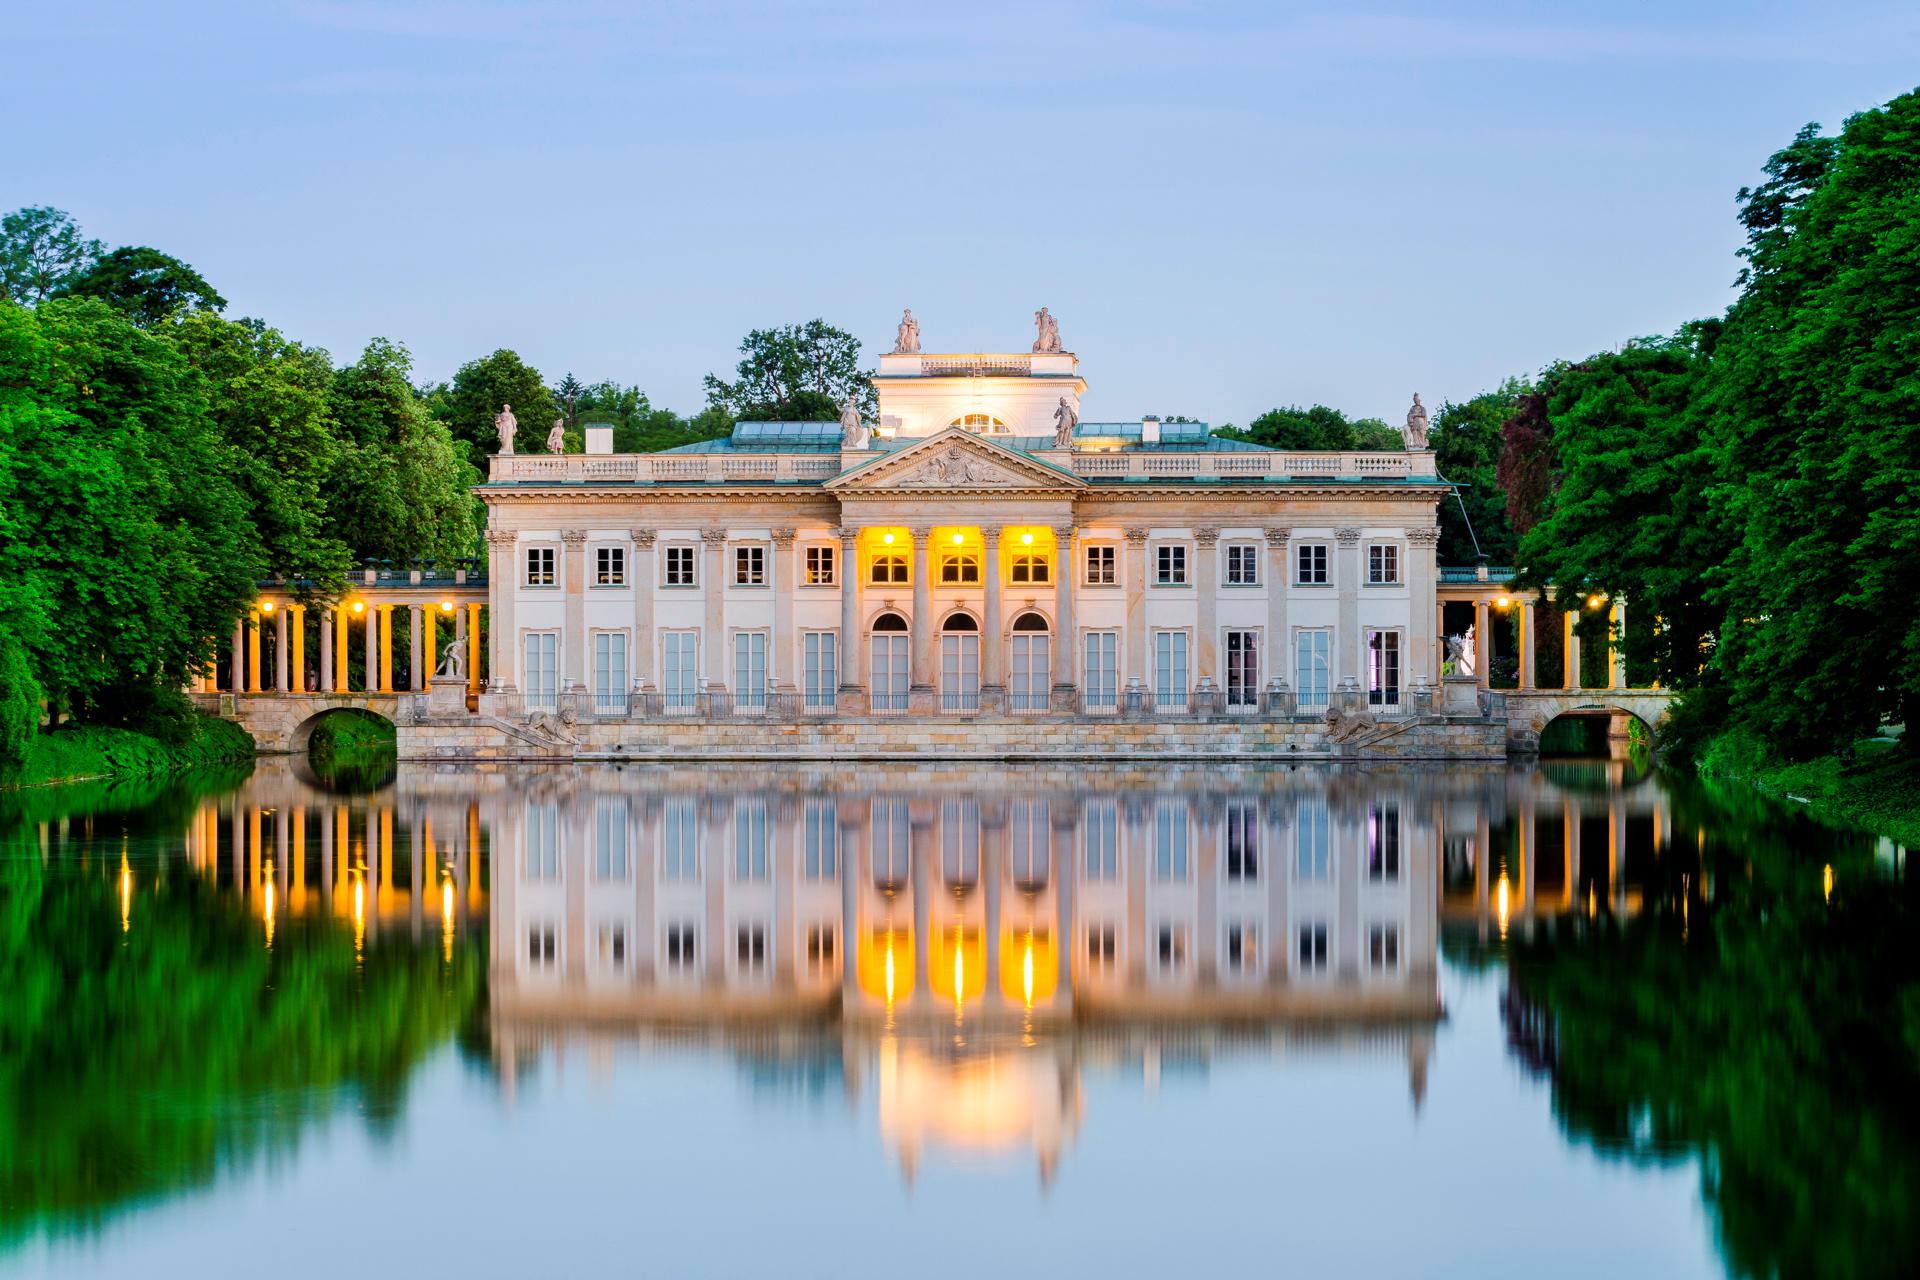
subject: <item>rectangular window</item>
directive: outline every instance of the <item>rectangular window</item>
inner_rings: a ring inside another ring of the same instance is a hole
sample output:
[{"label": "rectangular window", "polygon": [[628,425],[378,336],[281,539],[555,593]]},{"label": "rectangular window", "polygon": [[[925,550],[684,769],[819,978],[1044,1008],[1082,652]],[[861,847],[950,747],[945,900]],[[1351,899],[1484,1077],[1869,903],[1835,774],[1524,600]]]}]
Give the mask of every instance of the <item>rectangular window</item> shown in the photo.
[{"label": "rectangular window", "polygon": [[1226,877],[1231,882],[1251,883],[1258,880],[1260,871],[1260,844],[1259,811],[1257,801],[1228,803],[1225,812],[1226,844]]},{"label": "rectangular window", "polygon": [[977,556],[965,554],[946,554],[941,557],[939,581],[944,585],[959,585],[978,584],[981,580],[980,560]]},{"label": "rectangular window", "polygon": [[1184,802],[1160,802],[1155,810],[1155,878],[1162,881],[1185,881],[1188,877],[1190,864],[1188,807]]},{"label": "rectangular window", "polygon": [[1260,687],[1259,654],[1259,633],[1251,630],[1232,630],[1225,633],[1226,669],[1226,704],[1230,707],[1252,708],[1258,706]]},{"label": "rectangular window", "polygon": [[736,709],[761,709],[765,707],[768,690],[767,675],[767,657],[768,637],[765,632],[736,632],[734,639],[733,697]]},{"label": "rectangular window", "polygon": [[1367,842],[1367,857],[1368,879],[1373,882],[1390,882],[1398,880],[1401,866],[1400,813],[1396,805],[1370,805],[1368,811]]},{"label": "rectangular window", "polygon": [[1297,571],[1296,582],[1300,585],[1327,585],[1329,581],[1329,547],[1324,544],[1303,544],[1297,547],[1296,557]]},{"label": "rectangular window", "polygon": [[598,632],[593,635],[593,688],[595,711],[602,714],[617,714],[625,709],[627,682],[627,635],[623,632]]},{"label": "rectangular window", "polygon": [[1046,584],[1051,582],[1049,558],[1043,554],[1022,552],[1013,556],[1010,568],[1010,582],[1014,584]]},{"label": "rectangular window", "polygon": [[559,879],[561,866],[559,813],[557,803],[528,803],[526,813],[527,829],[526,842],[526,880],[531,881],[553,881]]},{"label": "rectangular window", "polygon": [[734,875],[738,881],[765,881],[769,874],[769,862],[766,806],[759,801],[744,801],[737,804],[734,811]]},{"label": "rectangular window", "polygon": [[1302,923],[1298,929],[1298,969],[1305,973],[1322,973],[1328,968],[1328,926],[1323,922]]},{"label": "rectangular window", "polygon": [[1085,934],[1087,963],[1092,972],[1111,975],[1117,964],[1117,929],[1110,923],[1088,925]]},{"label": "rectangular window", "polygon": [[528,547],[526,557],[526,586],[555,586],[555,550],[550,547]]},{"label": "rectangular window", "polygon": [[831,971],[835,961],[837,937],[836,929],[830,924],[813,924],[806,927],[804,945],[807,971],[810,976],[818,977]]},{"label": "rectangular window", "polygon": [[1369,631],[1367,635],[1368,669],[1368,698],[1370,705],[1395,706],[1400,704],[1401,681],[1400,634],[1396,631]]},{"label": "rectangular window", "polygon": [[1237,974],[1248,975],[1258,973],[1260,964],[1259,927],[1254,923],[1234,922],[1228,925],[1226,933],[1226,965],[1229,971]]},{"label": "rectangular window", "polygon": [[940,841],[942,874],[945,884],[952,889],[969,888],[978,882],[980,857],[980,822],[977,802],[955,800],[942,803],[940,815]]},{"label": "rectangular window", "polygon": [[758,587],[766,585],[766,548],[759,546],[745,546],[735,548],[735,586]]},{"label": "rectangular window", "polygon": [[1400,940],[1398,926],[1390,924],[1376,924],[1368,928],[1368,965],[1370,970],[1377,972],[1393,972],[1400,967]]},{"label": "rectangular window", "polygon": [[627,801],[620,799],[604,799],[596,802],[594,830],[595,878],[604,881],[626,880],[629,872],[628,820],[629,816]]},{"label": "rectangular window", "polygon": [[1091,881],[1117,881],[1120,862],[1119,833],[1120,821],[1117,803],[1113,801],[1096,801],[1088,804],[1082,826],[1085,854],[1086,878]]},{"label": "rectangular window", "polygon": [[1170,975],[1180,972],[1185,966],[1187,951],[1187,938],[1184,926],[1169,922],[1159,925],[1156,931],[1156,959],[1159,972],[1163,975]]},{"label": "rectangular window", "polygon": [[684,975],[692,972],[697,964],[697,933],[695,924],[682,922],[669,924],[665,931],[665,956],[667,968],[674,973]]},{"label": "rectangular window", "polygon": [[555,633],[531,633],[525,637],[525,686],[527,706],[538,709],[554,709],[558,704],[557,646],[558,638]]},{"label": "rectangular window", "polygon": [[1252,586],[1258,584],[1258,545],[1251,543],[1234,543],[1227,546],[1226,583],[1231,586]]},{"label": "rectangular window", "polygon": [[535,970],[546,970],[554,968],[557,963],[557,930],[551,923],[530,926],[528,933],[528,955],[530,967]]},{"label": "rectangular window", "polygon": [[1187,549],[1184,545],[1162,544],[1156,548],[1156,583],[1163,586],[1187,585]]},{"label": "rectangular window", "polygon": [[1296,682],[1298,706],[1304,710],[1323,708],[1328,704],[1330,691],[1330,660],[1331,632],[1327,630],[1300,630],[1296,636]]},{"label": "rectangular window", "polygon": [[669,545],[665,550],[665,571],[664,584],[669,587],[691,587],[697,584],[696,570],[697,560],[696,548],[690,545]]},{"label": "rectangular window", "polygon": [[1050,808],[1046,799],[1014,799],[1008,805],[1007,843],[1009,867],[1015,885],[1025,892],[1034,892],[1045,886],[1050,877],[1051,839]]},{"label": "rectangular window", "polygon": [[810,711],[831,710],[836,706],[839,677],[836,631],[803,632],[803,668],[805,708]]},{"label": "rectangular window", "polygon": [[1399,547],[1393,544],[1371,544],[1368,548],[1368,575],[1367,580],[1370,585],[1387,585],[1400,583],[1399,556]]},{"label": "rectangular window", "polygon": [[1325,796],[1304,798],[1297,811],[1295,879],[1308,882],[1326,882],[1330,876],[1329,812]]},{"label": "rectangular window", "polygon": [[1118,636],[1116,632],[1086,632],[1082,685],[1086,706],[1092,709],[1112,710],[1117,708],[1118,680],[1117,656]]},{"label": "rectangular window", "polygon": [[809,586],[830,586],[836,582],[836,571],[837,549],[829,546],[810,546],[805,549],[805,584]]},{"label": "rectangular window", "polygon": [[695,881],[700,878],[699,857],[699,819],[697,803],[689,798],[677,798],[666,801],[662,825],[661,876],[666,881]]},{"label": "rectangular window", "polygon": [[836,803],[828,800],[809,800],[804,810],[803,827],[804,831],[803,872],[807,881],[830,881],[837,877],[839,840]]},{"label": "rectangular window", "polygon": [[736,927],[735,936],[735,958],[738,971],[749,976],[761,976],[767,971],[768,952],[765,926],[761,924],[743,924]]},{"label": "rectangular window", "polygon": [[1157,631],[1153,636],[1155,659],[1155,678],[1154,693],[1156,705],[1165,708],[1185,708],[1188,698],[1188,659],[1189,637],[1185,631]]},{"label": "rectangular window", "polygon": [[600,546],[596,548],[595,565],[595,586],[625,586],[626,578],[626,548],[615,546]]},{"label": "rectangular window", "polygon": [[869,580],[871,585],[900,585],[910,582],[908,560],[903,554],[881,553],[874,556],[870,564]]},{"label": "rectangular window", "polygon": [[1117,548],[1110,545],[1093,545],[1086,548],[1085,581],[1088,586],[1114,586],[1118,584],[1117,571]]},{"label": "rectangular window", "polygon": [[870,858],[875,887],[881,891],[898,890],[907,884],[911,855],[910,812],[907,800],[899,798],[875,798],[870,804]]},{"label": "rectangular window", "polygon": [[663,707],[668,712],[690,713],[697,705],[698,683],[698,632],[666,632],[662,634],[661,692]]}]

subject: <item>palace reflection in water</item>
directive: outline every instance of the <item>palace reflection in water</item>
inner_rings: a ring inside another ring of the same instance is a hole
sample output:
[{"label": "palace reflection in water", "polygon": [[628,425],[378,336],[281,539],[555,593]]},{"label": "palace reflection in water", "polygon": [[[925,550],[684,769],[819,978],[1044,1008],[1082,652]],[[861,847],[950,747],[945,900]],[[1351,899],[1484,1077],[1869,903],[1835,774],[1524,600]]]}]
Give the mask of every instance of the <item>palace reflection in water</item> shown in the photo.
[{"label": "palace reflection in water", "polygon": [[1477,770],[818,768],[672,770],[608,765],[552,770],[403,767],[394,784],[364,796],[329,796],[283,767],[265,767],[231,796],[204,802],[188,828],[188,855],[244,897],[270,942],[280,918],[330,914],[364,940],[397,931],[451,948],[472,929],[489,931],[491,1053],[505,1090],[542,1054],[579,1046],[592,1061],[624,1043],[718,1047],[763,1071],[827,1078],[870,1107],[909,1180],[928,1150],[1026,1150],[1048,1179],[1086,1121],[1082,1068],[1118,1066],[1145,1077],[1230,1056],[1392,1055],[1402,1060],[1412,1105],[1420,1105],[1443,1007],[1438,976],[1441,926],[1523,938],[1570,917],[1637,912],[1626,863],[1673,841],[1664,792],[1596,775],[1584,789],[1505,769]]}]

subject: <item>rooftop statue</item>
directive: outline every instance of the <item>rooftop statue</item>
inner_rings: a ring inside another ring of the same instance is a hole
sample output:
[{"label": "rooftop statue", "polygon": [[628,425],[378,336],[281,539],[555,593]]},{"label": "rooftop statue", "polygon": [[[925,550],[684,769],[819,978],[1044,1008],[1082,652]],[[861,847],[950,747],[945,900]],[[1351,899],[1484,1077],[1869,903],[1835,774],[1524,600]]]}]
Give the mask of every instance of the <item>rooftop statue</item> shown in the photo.
[{"label": "rooftop statue", "polygon": [[1071,448],[1074,429],[1077,424],[1078,418],[1076,411],[1066,396],[1061,396],[1054,417],[1056,428],[1054,448]]},{"label": "rooftop statue", "polygon": [[552,454],[563,454],[565,450],[564,428],[565,418],[556,418],[547,436],[547,451]]},{"label": "rooftop statue", "polygon": [[850,396],[840,407],[839,420],[842,432],[842,449],[864,449],[868,447],[868,428],[862,420],[856,397]]},{"label": "rooftop statue", "polygon": [[494,419],[494,426],[498,434],[500,455],[510,456],[514,455],[514,441],[518,422],[510,410],[510,404],[503,403],[501,411]]},{"label": "rooftop statue", "polygon": [[1057,321],[1044,306],[1034,313],[1038,334],[1032,348],[1034,353],[1058,354],[1062,350]]},{"label": "rooftop statue", "polygon": [[920,349],[920,332],[918,323],[910,309],[903,310],[903,315],[898,327],[894,354],[918,353]]},{"label": "rooftop statue", "polygon": [[1428,448],[1429,418],[1417,392],[1413,395],[1413,404],[1407,415],[1404,437],[1405,447],[1410,450],[1424,450]]}]

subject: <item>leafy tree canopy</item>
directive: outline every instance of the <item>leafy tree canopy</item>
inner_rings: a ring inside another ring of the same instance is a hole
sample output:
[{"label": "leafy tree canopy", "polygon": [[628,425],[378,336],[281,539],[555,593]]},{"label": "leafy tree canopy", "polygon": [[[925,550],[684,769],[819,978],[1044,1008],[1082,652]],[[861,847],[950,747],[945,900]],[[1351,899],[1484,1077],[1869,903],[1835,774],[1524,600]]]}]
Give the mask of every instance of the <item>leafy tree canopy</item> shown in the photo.
[{"label": "leafy tree canopy", "polygon": [[149,328],[184,308],[219,312],[227,306],[224,298],[192,267],[178,259],[149,247],[125,247],[116,249],[60,283],[55,295],[101,298],[140,324]]},{"label": "leafy tree canopy", "polygon": [[1218,434],[1247,440],[1270,448],[1307,451],[1400,450],[1404,443],[1401,433],[1379,418],[1350,419],[1338,409],[1316,404],[1309,408],[1294,406],[1269,410],[1254,419],[1243,429],[1223,426]]},{"label": "leafy tree canopy", "polygon": [[1498,389],[1461,402],[1444,402],[1433,417],[1429,438],[1440,474],[1460,485],[1459,501],[1447,500],[1440,509],[1439,561],[1448,564],[1471,564],[1477,552],[1496,564],[1511,565],[1515,551],[1515,539],[1497,474],[1505,421],[1514,411],[1519,398],[1531,385],[1523,379],[1510,379]]},{"label": "leafy tree canopy", "polygon": [[541,375],[511,350],[502,348],[483,358],[463,364],[444,394],[428,396],[430,405],[448,427],[453,437],[466,447],[468,460],[477,466],[484,465],[484,459],[497,451],[498,439],[493,423],[503,404],[511,405],[518,424],[515,439],[515,450],[532,451],[544,444],[554,406],[554,398]]},{"label": "leafy tree canopy", "polygon": [[104,248],[98,240],[85,239],[73,219],[62,211],[44,206],[19,209],[0,218],[0,283],[7,298],[20,305],[33,306],[51,297],[65,282],[90,268]]},{"label": "leafy tree canopy", "polygon": [[735,381],[728,382],[710,374],[705,379],[709,409],[722,411],[733,420],[832,421],[839,415],[839,405],[850,396],[857,398],[864,413],[872,414],[878,406],[870,372],[860,369],[860,342],[850,334],[817,318],[806,323],[751,331],[743,341]]}]

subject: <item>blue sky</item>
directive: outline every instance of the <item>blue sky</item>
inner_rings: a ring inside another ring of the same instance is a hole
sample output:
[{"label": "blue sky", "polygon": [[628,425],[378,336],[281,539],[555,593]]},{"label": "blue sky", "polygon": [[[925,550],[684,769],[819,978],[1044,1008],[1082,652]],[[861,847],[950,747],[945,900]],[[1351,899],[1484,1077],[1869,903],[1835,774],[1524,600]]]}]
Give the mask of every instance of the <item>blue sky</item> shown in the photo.
[{"label": "blue sky", "polygon": [[1725,307],[1737,265],[1734,193],[1803,122],[1837,123],[1920,82],[1920,7],[1828,4],[1016,4],[336,3],[33,5],[8,12],[0,208],[53,203],[109,244],[148,243],[191,261],[245,314],[349,359],[375,334],[406,342],[424,379],[507,345],[548,373],[641,384],[658,404],[696,409],[704,372],[729,369],[745,330],[821,315],[885,350],[902,305],[914,307],[930,350],[1026,349],[1035,307],[1049,305],[1090,381],[1089,419],[1177,413],[1239,423],[1273,404],[1320,402],[1397,421],[1416,388],[1432,404]]}]

